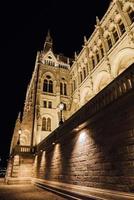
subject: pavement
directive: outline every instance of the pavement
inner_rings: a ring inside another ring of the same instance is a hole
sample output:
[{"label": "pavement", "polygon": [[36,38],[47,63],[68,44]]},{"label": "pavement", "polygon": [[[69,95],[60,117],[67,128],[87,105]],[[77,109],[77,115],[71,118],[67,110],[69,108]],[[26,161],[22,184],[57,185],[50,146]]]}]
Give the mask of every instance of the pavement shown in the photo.
[{"label": "pavement", "polygon": [[37,187],[31,184],[27,185],[7,185],[2,182],[2,180],[0,180],[0,200],[67,200],[67,199],[50,192],[47,191],[43,189]]}]

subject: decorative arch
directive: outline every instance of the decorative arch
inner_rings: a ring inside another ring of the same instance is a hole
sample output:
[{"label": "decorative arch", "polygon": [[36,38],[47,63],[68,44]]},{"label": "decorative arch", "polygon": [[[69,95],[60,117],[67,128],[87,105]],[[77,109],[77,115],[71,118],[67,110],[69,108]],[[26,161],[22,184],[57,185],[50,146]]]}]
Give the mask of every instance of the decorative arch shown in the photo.
[{"label": "decorative arch", "polygon": [[111,76],[110,75],[107,71],[101,71],[101,73],[100,71],[94,79],[93,86],[94,84],[94,89],[95,93],[97,93],[104,88],[104,87],[108,85],[111,80]]},{"label": "decorative arch", "polygon": [[20,144],[25,146],[29,146],[31,141],[31,138],[30,131],[26,129],[24,129],[23,131],[22,129],[22,134],[20,136]]},{"label": "decorative arch", "polygon": [[90,87],[86,86],[87,87],[82,88],[82,92],[80,92],[80,99],[81,105],[83,105],[90,100],[93,94],[93,93]]},{"label": "decorative arch", "polygon": [[54,86],[55,82],[55,75],[54,77],[53,73],[49,72],[45,72],[47,73],[43,74],[42,79],[42,91],[46,92],[53,93],[55,85]]},{"label": "decorative arch", "polygon": [[121,52],[120,50],[113,60],[112,66],[112,70],[111,68],[113,76],[116,77],[120,74],[132,64],[134,63],[134,49],[130,48],[124,48],[126,49],[122,49]]},{"label": "decorative arch", "polygon": [[46,115],[42,117],[42,131],[51,131],[52,129],[52,117],[48,116],[50,115]]}]

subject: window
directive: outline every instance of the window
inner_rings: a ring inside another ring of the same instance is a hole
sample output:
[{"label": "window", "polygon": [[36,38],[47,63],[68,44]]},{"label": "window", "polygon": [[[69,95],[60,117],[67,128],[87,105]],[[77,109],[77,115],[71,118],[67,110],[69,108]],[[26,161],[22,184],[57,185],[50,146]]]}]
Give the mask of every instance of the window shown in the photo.
[{"label": "window", "polygon": [[95,60],[93,56],[91,58],[92,63],[92,67],[95,68]]},{"label": "window", "polygon": [[64,109],[66,112],[67,108],[67,107],[65,103],[63,103],[64,105]]},{"label": "window", "polygon": [[132,8],[129,8],[128,13],[129,18],[130,18],[132,24],[134,21],[134,12]]},{"label": "window", "polygon": [[80,72],[80,81],[82,84],[83,79],[82,72]]},{"label": "window", "polygon": [[118,41],[119,37],[117,30],[114,28],[113,33],[113,35],[115,43]]},{"label": "window", "polygon": [[49,92],[52,93],[53,93],[53,83],[50,79],[49,84]]},{"label": "window", "polygon": [[60,83],[60,94],[63,95],[67,95],[67,84],[65,83]]},{"label": "window", "polygon": [[47,118],[47,131],[51,131],[51,119],[49,118]]},{"label": "window", "polygon": [[47,108],[47,101],[44,101],[44,108]]},{"label": "window", "polygon": [[112,46],[112,41],[110,36],[109,34],[107,38],[108,50],[110,50]]},{"label": "window", "polygon": [[84,80],[86,77],[86,70],[84,66],[83,70]]},{"label": "window", "polygon": [[122,36],[124,34],[126,30],[125,29],[124,23],[121,21],[119,23],[119,28]]},{"label": "window", "polygon": [[76,82],[77,81],[73,80],[73,91],[77,90],[76,89]]},{"label": "window", "polygon": [[48,101],[48,108],[52,108],[52,102],[50,101]]},{"label": "window", "polygon": [[97,62],[98,64],[100,60],[99,53],[97,50],[96,53]]},{"label": "window", "polygon": [[42,120],[42,131],[51,131],[51,120],[52,119],[48,118],[43,117]]},{"label": "window", "polygon": [[64,85],[64,95],[67,95],[67,86],[65,82]]},{"label": "window", "polygon": [[101,43],[100,48],[101,58],[105,57],[104,56],[104,50],[102,45]]},{"label": "window", "polygon": [[44,116],[42,119],[42,131],[46,131],[47,130],[46,125],[46,118]]},{"label": "window", "polygon": [[45,79],[44,81],[43,90],[45,92],[47,92],[48,88],[48,80]]},{"label": "window", "polygon": [[60,94],[63,95],[63,83],[60,83]]},{"label": "window", "polygon": [[[44,80],[43,89],[44,92],[49,92],[49,93],[53,93],[53,81],[52,80],[49,80],[49,78]],[[51,78],[51,77],[50,77]]]}]

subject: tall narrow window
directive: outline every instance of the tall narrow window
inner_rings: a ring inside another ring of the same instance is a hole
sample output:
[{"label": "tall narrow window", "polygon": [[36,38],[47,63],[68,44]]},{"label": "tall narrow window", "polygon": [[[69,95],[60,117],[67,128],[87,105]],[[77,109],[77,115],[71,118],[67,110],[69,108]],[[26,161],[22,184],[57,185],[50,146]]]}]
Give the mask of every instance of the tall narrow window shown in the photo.
[{"label": "tall narrow window", "polygon": [[134,11],[131,7],[128,11],[128,15],[131,21],[132,24],[134,21]]},{"label": "tall narrow window", "polygon": [[99,63],[100,59],[98,49],[96,52],[97,63]]},{"label": "tall narrow window", "polygon": [[67,86],[65,82],[64,85],[64,95],[67,95]]},{"label": "tall narrow window", "polygon": [[64,104],[64,109],[66,112],[67,108],[66,103],[62,103]]},{"label": "tall narrow window", "polygon": [[126,30],[125,31],[125,26],[123,22],[121,20],[118,25],[119,25],[119,28],[122,36],[124,34]]},{"label": "tall narrow window", "polygon": [[53,93],[53,83],[50,79],[49,84],[49,88],[48,92]]},{"label": "tall narrow window", "polygon": [[110,36],[109,34],[107,38],[108,50],[110,50],[112,46],[112,41]]},{"label": "tall narrow window", "polygon": [[73,83],[71,83],[71,88],[72,94],[74,92]]},{"label": "tall narrow window", "polygon": [[92,63],[92,67],[95,68],[95,60],[93,56],[91,58]]},{"label": "tall narrow window", "polygon": [[43,90],[44,92],[48,92],[53,93],[53,81],[51,80],[51,76],[47,75],[45,80],[44,81],[43,86]]},{"label": "tall narrow window", "polygon": [[118,41],[119,37],[117,30],[114,28],[113,33],[113,35],[115,43]]},{"label": "tall narrow window", "polygon": [[47,118],[47,131],[51,131],[51,119],[49,118]]},{"label": "tall narrow window", "polygon": [[82,72],[80,72],[80,81],[82,84],[83,79]]},{"label": "tall narrow window", "polygon": [[48,108],[52,108],[52,102],[50,101],[48,101]]},{"label": "tall narrow window", "polygon": [[76,89],[76,82],[77,81],[73,80],[73,91],[77,90]]},{"label": "tall narrow window", "polygon": [[60,94],[63,95],[63,83],[60,83]]},{"label": "tall narrow window", "polygon": [[44,108],[47,108],[47,101],[44,101]]},{"label": "tall narrow window", "polygon": [[47,129],[46,122],[46,118],[44,116],[42,119],[42,131],[46,131]]},{"label": "tall narrow window", "polygon": [[43,87],[43,91],[46,92],[48,91],[48,80],[45,79],[44,82]]},{"label": "tall narrow window", "polygon": [[104,56],[104,50],[102,45],[101,43],[100,48],[101,58],[105,57]]},{"label": "tall narrow window", "polygon": [[86,77],[86,70],[84,66],[83,70],[84,80]]}]

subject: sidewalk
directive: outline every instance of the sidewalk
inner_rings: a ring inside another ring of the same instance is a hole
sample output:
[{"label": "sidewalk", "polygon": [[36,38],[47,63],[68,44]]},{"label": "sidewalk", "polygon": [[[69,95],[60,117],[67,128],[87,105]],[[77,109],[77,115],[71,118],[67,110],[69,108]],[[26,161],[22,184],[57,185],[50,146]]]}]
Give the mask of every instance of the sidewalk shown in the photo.
[{"label": "sidewalk", "polygon": [[66,200],[66,198],[64,198],[50,192],[44,190],[32,185],[4,185],[6,184],[2,183],[2,179],[0,179],[0,200]]}]

